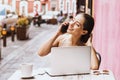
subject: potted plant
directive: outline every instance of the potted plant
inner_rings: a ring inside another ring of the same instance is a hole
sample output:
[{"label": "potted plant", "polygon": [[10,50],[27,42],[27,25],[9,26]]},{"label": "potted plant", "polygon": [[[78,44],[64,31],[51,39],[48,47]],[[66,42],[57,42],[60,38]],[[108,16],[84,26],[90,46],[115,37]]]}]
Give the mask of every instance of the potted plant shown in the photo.
[{"label": "potted plant", "polygon": [[27,18],[26,17],[22,17],[20,15],[17,21],[17,29],[16,27],[17,39],[20,40],[24,40],[28,39],[27,30],[29,26],[28,25],[29,22]]}]

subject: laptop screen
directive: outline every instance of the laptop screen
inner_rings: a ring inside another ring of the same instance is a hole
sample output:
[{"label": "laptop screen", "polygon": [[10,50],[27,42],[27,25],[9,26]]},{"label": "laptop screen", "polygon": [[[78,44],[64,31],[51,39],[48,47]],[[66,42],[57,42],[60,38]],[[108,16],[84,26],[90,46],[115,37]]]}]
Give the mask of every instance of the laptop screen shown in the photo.
[{"label": "laptop screen", "polygon": [[52,75],[60,75],[75,74],[81,74],[90,73],[91,57],[91,50],[90,46],[75,46],[73,47],[53,47],[50,54],[50,60],[51,64],[50,66],[50,70],[48,71],[47,72]]}]

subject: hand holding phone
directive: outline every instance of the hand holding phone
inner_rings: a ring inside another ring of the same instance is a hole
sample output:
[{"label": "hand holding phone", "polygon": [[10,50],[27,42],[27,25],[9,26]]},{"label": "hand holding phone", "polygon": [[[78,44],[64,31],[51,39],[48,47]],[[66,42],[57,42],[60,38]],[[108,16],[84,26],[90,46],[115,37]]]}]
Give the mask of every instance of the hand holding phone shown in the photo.
[{"label": "hand holding phone", "polygon": [[69,25],[69,23],[63,23],[61,27],[61,30],[59,30],[63,33],[66,33]]}]

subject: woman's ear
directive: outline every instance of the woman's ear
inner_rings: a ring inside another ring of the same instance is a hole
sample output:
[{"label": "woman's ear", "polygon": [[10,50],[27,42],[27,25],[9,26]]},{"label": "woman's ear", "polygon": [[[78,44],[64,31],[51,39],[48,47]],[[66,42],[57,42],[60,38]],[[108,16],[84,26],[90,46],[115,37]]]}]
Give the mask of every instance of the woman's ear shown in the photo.
[{"label": "woman's ear", "polygon": [[83,30],[82,33],[82,35],[85,35],[89,32],[87,30]]}]

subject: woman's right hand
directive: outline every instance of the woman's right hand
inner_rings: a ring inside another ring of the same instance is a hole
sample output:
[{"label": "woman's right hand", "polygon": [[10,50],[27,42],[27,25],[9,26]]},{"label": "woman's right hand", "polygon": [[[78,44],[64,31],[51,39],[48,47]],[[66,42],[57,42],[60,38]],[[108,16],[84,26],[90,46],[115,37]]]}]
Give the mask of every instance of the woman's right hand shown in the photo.
[{"label": "woman's right hand", "polygon": [[69,25],[69,22],[63,22],[59,27],[58,32],[57,30],[57,34],[61,35],[62,34],[66,33],[67,29]]}]

